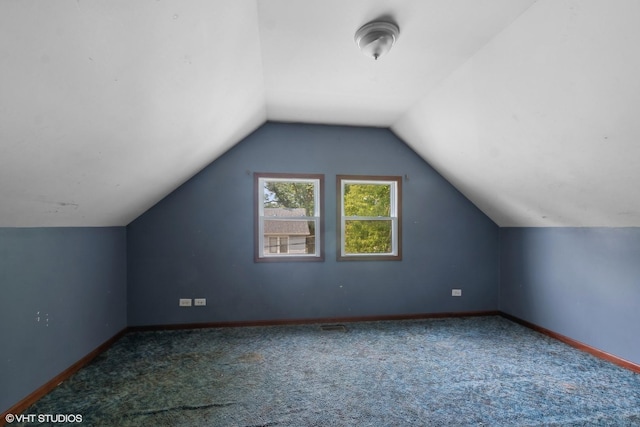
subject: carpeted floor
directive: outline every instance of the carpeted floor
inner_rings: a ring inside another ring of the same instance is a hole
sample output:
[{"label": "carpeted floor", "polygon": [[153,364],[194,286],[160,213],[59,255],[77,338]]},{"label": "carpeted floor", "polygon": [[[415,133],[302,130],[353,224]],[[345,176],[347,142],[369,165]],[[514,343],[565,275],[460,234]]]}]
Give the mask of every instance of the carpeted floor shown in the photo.
[{"label": "carpeted floor", "polygon": [[26,414],[83,414],[83,425],[106,426],[526,426],[640,426],[640,376],[534,332],[501,317],[466,318],[410,321],[347,323],[345,329],[327,331],[316,325],[231,328],[129,333],[90,364],[27,410]]}]

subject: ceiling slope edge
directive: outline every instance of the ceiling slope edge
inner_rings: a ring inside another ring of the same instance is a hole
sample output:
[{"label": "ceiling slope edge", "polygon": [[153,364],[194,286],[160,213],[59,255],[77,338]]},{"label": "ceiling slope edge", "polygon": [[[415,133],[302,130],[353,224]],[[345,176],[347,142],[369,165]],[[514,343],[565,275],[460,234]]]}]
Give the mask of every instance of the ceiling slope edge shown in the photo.
[{"label": "ceiling slope edge", "polygon": [[640,37],[640,31],[631,17],[640,13],[640,5],[633,2],[605,5],[595,1],[578,4],[568,2],[539,1],[394,123],[391,129],[488,216],[501,227],[640,227],[640,195],[636,185],[640,180],[640,170],[636,159],[640,158],[640,124],[634,117],[640,109],[640,83],[636,77],[640,72],[640,55],[630,55]]}]

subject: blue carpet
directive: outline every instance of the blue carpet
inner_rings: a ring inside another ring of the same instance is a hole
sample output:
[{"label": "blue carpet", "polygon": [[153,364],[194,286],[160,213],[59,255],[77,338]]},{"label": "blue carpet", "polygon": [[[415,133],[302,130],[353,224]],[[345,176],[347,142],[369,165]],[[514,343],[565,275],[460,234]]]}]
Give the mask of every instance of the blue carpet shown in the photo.
[{"label": "blue carpet", "polygon": [[83,414],[83,425],[110,426],[502,426],[640,426],[640,376],[499,317],[383,322],[346,323],[345,328],[327,331],[316,325],[227,328],[128,333],[98,358],[27,410],[26,414]]}]

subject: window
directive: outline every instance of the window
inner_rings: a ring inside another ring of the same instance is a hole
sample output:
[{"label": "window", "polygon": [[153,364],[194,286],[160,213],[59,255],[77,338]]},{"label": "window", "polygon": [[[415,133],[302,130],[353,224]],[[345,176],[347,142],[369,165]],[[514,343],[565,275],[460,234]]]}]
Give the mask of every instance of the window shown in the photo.
[{"label": "window", "polygon": [[288,253],[288,236],[279,236],[275,237],[269,237],[269,243],[268,250],[270,254],[281,253]]},{"label": "window", "polygon": [[339,223],[337,239],[339,243],[337,260],[401,260],[401,177],[349,176],[343,175],[337,177],[337,192],[338,200],[337,204]]},{"label": "window", "polygon": [[323,187],[324,175],[317,175],[255,173],[254,178],[256,205],[255,236],[255,261],[260,262],[283,261],[323,261],[322,228],[323,224],[322,213]]}]

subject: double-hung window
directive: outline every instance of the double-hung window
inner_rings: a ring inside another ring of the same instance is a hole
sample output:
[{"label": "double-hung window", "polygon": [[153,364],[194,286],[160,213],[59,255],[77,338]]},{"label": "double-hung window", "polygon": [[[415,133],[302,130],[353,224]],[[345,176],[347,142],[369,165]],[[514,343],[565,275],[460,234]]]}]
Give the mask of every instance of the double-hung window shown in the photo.
[{"label": "double-hung window", "polygon": [[401,260],[401,177],[338,175],[336,189],[338,198],[337,205],[339,224],[337,236],[338,246],[338,260]]},{"label": "double-hung window", "polygon": [[255,258],[256,262],[283,261],[323,261],[323,252],[322,229],[323,225],[322,212],[323,189],[324,175],[254,173],[254,181],[256,197]]}]

